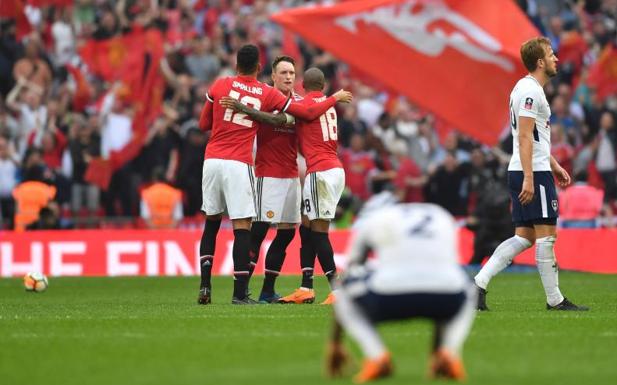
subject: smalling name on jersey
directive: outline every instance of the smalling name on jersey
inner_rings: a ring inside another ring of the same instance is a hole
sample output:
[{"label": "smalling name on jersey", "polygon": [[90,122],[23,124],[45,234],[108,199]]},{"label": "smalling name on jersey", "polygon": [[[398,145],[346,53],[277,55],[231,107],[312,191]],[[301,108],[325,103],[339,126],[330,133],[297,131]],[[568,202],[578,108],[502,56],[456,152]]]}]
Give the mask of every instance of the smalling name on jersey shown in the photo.
[{"label": "smalling name on jersey", "polygon": [[263,91],[261,87],[258,87],[248,86],[244,84],[237,81],[234,81],[232,85],[233,88],[238,88],[250,93],[261,95],[263,94]]}]

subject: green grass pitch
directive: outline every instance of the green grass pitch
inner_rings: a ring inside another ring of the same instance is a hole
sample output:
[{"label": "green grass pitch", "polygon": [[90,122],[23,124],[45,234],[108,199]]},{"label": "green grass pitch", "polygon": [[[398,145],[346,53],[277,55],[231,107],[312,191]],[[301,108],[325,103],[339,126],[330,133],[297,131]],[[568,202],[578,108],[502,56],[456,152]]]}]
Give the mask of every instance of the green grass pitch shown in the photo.
[{"label": "green grass pitch", "polygon": [[[268,305],[247,307],[229,305],[232,281],[230,277],[214,278],[214,305],[198,306],[195,301],[198,277],[187,278],[51,278],[48,292],[40,294],[25,292],[19,279],[0,279],[0,383],[7,385],[32,384],[46,385],[99,384],[285,384],[297,385],[324,383],[338,384],[351,383],[349,378],[333,381],[324,378],[322,369],[324,346],[330,327],[331,308],[318,305]],[[491,283],[488,300],[491,312],[479,314],[465,348],[465,361],[469,377],[467,384],[617,384],[617,275],[608,276],[561,272],[562,289],[573,301],[591,306],[592,310],[586,313],[547,312],[544,308],[544,296],[537,273],[500,275]],[[382,384],[411,384],[446,383],[428,381],[425,377],[431,329],[426,320],[386,325],[380,328],[394,357],[395,375]],[[299,282],[299,277],[280,277],[277,287],[280,293],[289,293]],[[315,279],[319,301],[327,295],[325,280],[320,277]],[[359,362],[358,349],[347,341],[356,359],[349,374],[356,372]],[[254,277],[251,290],[258,295],[262,277]]]}]

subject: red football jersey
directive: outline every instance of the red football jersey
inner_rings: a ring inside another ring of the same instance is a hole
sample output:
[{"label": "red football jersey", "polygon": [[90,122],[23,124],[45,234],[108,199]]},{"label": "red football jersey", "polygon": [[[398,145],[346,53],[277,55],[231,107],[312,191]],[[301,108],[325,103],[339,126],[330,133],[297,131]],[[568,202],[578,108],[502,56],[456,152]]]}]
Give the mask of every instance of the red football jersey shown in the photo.
[{"label": "red football jersey", "polygon": [[212,133],[205,152],[205,159],[212,158],[235,160],[249,164],[253,164],[252,152],[255,135],[260,124],[252,120],[245,114],[225,108],[218,103],[219,99],[225,96],[230,96],[255,109],[261,111],[286,110],[291,102],[291,98],[286,98],[279,90],[258,81],[255,77],[238,75],[233,77],[219,78],[212,86],[207,95],[207,102],[212,103]]},{"label": "red football jersey", "polygon": [[246,114],[222,107],[218,102],[221,97],[228,96],[237,99],[244,104],[261,111],[286,111],[295,116],[309,121],[317,118],[336,103],[335,97],[326,98],[321,102],[307,106],[297,103],[292,103],[292,99],[284,96],[280,91],[249,76],[240,75],[232,77],[222,78],[216,81],[206,96],[207,100],[200,116],[199,126],[203,129],[213,129],[205,154],[205,159],[214,158],[240,161],[249,164],[253,164],[252,153],[253,142],[260,123],[251,120]]},{"label": "red football jersey", "polygon": [[[300,149],[306,160],[307,168],[306,174],[318,171],[323,171],[334,168],[343,168],[337,154],[338,145],[337,140],[337,115],[334,108],[330,106],[319,118],[309,121],[297,121],[296,125],[300,147]],[[322,102],[326,98],[321,91],[313,91],[306,95],[300,104],[307,106],[313,105]]]},{"label": "red football jersey", "polygon": [[[255,173],[257,177],[288,178],[294,178],[298,177],[297,156],[297,138],[295,126],[276,127],[266,124],[261,124],[261,128],[257,131],[257,149],[255,161]],[[292,96],[295,102],[303,99],[300,95],[293,93]]]}]

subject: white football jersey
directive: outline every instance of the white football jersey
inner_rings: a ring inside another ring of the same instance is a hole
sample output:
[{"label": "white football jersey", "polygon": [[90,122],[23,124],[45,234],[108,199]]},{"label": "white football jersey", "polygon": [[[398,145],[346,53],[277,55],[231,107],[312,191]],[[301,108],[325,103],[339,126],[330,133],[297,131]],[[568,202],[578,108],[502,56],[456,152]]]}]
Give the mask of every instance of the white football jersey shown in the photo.
[{"label": "white football jersey", "polygon": [[509,107],[510,111],[511,129],[513,137],[513,154],[510,161],[508,171],[521,171],[523,170],[520,158],[519,145],[519,117],[529,117],[535,119],[535,127],[533,133],[532,169],[534,172],[539,171],[550,171],[550,152],[551,148],[550,141],[550,120],[551,110],[542,87],[536,79],[529,75],[517,82],[510,96],[510,102]]},{"label": "white football jersey", "polygon": [[349,251],[349,274],[354,275],[353,269],[359,270],[368,248],[372,251],[374,258],[369,263],[373,271],[368,281],[368,287],[374,292],[384,294],[392,294],[412,292],[441,293],[453,293],[463,291],[469,281],[467,276],[458,263],[457,227],[454,218],[445,210],[439,206],[432,204],[411,203],[392,205],[369,213],[357,222]]}]

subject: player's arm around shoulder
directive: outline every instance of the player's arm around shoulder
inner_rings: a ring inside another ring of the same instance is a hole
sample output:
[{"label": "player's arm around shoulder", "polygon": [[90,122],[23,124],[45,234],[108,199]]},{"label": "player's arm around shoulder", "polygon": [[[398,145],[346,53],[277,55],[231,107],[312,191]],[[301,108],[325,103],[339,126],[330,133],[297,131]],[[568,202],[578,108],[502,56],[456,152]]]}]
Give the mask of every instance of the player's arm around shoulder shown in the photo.
[{"label": "player's arm around shoulder", "polygon": [[288,119],[284,113],[273,113],[260,111],[241,103],[239,100],[226,96],[220,99],[219,103],[225,108],[229,108],[237,112],[244,113],[254,120],[277,127],[285,125]]}]

